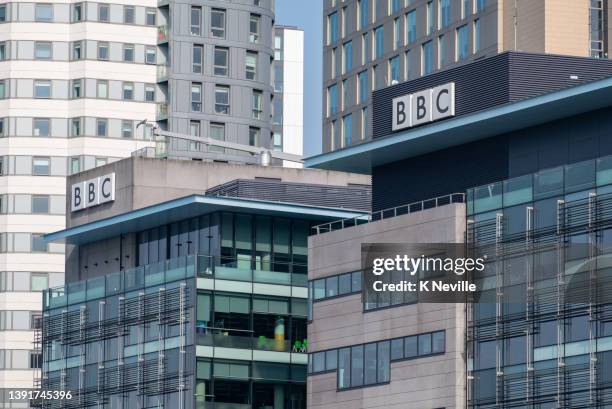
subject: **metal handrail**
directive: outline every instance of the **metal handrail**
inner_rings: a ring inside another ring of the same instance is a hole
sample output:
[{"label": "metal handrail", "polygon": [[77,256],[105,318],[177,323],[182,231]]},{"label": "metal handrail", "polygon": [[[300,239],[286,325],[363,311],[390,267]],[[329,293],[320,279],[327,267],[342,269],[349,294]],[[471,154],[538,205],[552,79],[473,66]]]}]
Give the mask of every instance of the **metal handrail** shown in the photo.
[{"label": "metal handrail", "polygon": [[436,197],[391,208],[376,211],[363,216],[352,218],[343,219],[317,225],[313,227],[314,235],[317,235],[333,231],[381,220],[421,211],[429,209],[456,203],[465,203],[465,193],[453,193]]}]

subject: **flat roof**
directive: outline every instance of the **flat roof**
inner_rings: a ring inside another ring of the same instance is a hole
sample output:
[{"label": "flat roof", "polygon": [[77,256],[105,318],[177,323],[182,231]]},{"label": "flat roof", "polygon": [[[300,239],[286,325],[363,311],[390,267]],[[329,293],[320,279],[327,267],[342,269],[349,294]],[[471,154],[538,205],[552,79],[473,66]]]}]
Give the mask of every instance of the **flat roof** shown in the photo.
[{"label": "flat roof", "polygon": [[250,214],[271,215],[303,219],[322,220],[335,220],[363,216],[367,212],[338,208],[322,207],[288,203],[238,198],[217,197],[194,194],[110,217],[44,235],[44,239],[49,242],[63,241],[67,243],[80,245],[118,236],[122,234],[137,232],[165,224],[218,211],[248,212]]},{"label": "flat roof", "polygon": [[305,158],[305,167],[367,174],[371,174],[372,168],[404,159],[447,148],[452,147],[540,124],[607,107],[612,105],[612,78],[606,78],[496,107],[392,134],[338,150]]}]

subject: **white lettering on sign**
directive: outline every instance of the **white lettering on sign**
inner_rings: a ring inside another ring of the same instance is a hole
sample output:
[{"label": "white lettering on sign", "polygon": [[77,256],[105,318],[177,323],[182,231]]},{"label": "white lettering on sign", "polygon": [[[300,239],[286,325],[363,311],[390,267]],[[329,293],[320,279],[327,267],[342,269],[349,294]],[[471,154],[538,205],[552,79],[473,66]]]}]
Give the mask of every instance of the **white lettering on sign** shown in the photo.
[{"label": "white lettering on sign", "polygon": [[455,115],[455,84],[452,82],[437,87],[398,97],[392,100],[393,107],[392,131],[404,129],[453,116]]},{"label": "white lettering on sign", "polygon": [[85,181],[73,184],[71,188],[71,211],[73,212],[107,203],[115,200],[115,173],[112,173]]}]

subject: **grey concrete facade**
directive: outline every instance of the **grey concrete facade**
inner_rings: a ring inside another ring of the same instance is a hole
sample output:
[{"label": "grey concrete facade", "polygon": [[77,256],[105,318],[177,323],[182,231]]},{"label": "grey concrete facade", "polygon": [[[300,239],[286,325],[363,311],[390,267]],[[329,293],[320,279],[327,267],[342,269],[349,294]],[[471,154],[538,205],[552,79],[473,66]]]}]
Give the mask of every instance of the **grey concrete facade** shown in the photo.
[{"label": "grey concrete facade", "polygon": [[[465,389],[465,306],[461,304],[414,304],[364,312],[360,293],[313,302],[311,321],[308,326],[309,349],[312,353],[336,348],[436,331],[445,330],[446,342],[444,354],[416,359],[391,362],[390,381],[384,384],[341,390],[337,388],[337,370],[308,375],[307,404],[308,409],[373,408],[403,408],[408,407],[417,409],[448,408],[464,408],[466,400]],[[309,237],[309,280],[361,270],[361,243],[460,243],[464,241],[465,227],[465,205],[454,204]]]}]

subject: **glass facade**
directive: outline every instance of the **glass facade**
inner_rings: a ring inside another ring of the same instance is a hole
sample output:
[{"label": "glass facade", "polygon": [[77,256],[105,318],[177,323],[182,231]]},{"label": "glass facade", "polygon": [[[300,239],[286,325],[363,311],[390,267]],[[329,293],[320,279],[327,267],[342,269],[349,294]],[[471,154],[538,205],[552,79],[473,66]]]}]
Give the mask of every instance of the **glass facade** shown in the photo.
[{"label": "glass facade", "polygon": [[[468,358],[469,406],[473,408],[496,407],[532,407],[537,408],[570,407],[606,408],[612,403],[612,332],[609,323],[612,302],[608,298],[612,273],[606,260],[611,252],[612,157],[604,157],[549,169],[468,190],[468,249],[494,255],[478,278],[478,301],[468,313]],[[525,406],[526,398],[531,405]]]}]

